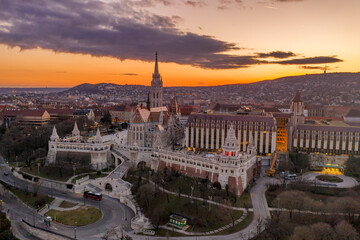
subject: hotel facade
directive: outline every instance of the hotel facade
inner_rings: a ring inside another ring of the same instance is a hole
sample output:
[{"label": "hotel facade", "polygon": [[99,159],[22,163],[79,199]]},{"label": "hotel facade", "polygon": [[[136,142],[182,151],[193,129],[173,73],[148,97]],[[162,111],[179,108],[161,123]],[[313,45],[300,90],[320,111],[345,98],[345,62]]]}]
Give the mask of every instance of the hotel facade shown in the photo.
[{"label": "hotel facade", "polygon": [[251,115],[219,114],[194,113],[189,116],[187,126],[185,129],[185,146],[190,150],[201,150],[211,152],[222,151],[221,147],[224,143],[227,136],[227,131],[230,125],[234,126],[235,133],[240,145],[240,151],[246,151],[251,136],[254,140],[254,143],[258,154],[263,155],[268,155],[276,150],[276,121],[274,117],[267,116]]}]

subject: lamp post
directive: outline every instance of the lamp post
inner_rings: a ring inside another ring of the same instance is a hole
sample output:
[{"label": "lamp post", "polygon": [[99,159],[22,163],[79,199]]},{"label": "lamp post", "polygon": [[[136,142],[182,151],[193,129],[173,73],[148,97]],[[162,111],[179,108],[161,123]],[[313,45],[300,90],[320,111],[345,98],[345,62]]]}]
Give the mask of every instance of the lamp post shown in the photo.
[{"label": "lamp post", "polygon": [[127,221],[127,201],[124,201],[125,207],[125,221]]},{"label": "lamp post", "polygon": [[195,187],[191,186],[191,203],[193,203],[193,192],[194,188]]},{"label": "lamp post", "polygon": [[38,170],[38,176],[40,176],[39,170],[40,166],[40,163],[37,164]]},{"label": "lamp post", "polygon": [[75,176],[76,167],[74,165],[73,170],[73,176]]},{"label": "lamp post", "polygon": [[33,226],[35,226],[35,207],[33,210]]},{"label": "lamp post", "polygon": [[76,239],[77,238],[76,233],[77,219],[76,220],[77,215],[75,213],[74,223],[75,221],[74,228],[74,238]]}]

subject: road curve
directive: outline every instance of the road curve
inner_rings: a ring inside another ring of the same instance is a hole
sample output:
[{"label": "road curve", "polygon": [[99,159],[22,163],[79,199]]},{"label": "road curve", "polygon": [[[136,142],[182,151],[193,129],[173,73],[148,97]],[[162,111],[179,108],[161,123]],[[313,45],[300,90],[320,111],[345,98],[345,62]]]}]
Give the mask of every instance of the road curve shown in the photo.
[{"label": "road curve", "polygon": [[[124,230],[129,231],[131,230],[130,225],[130,220],[134,215],[133,211],[118,200],[111,198],[107,196],[103,196],[103,200],[99,202],[94,200],[86,199],[86,205],[93,206],[101,209],[103,216],[99,221],[89,225],[76,228],[76,235],[78,239],[101,239],[102,236],[113,228],[119,225],[123,226]],[[17,219],[12,218],[12,224],[17,225],[20,218],[27,219],[32,224],[34,219],[37,226],[43,226],[43,216],[33,211],[25,206],[15,201],[4,201],[12,213]],[[0,163],[2,164],[0,171],[0,180],[10,185],[20,189],[32,192],[34,184],[24,180],[22,180],[13,176],[8,167],[4,165],[3,159],[0,159]],[[69,200],[74,202],[85,203],[82,195],[73,193],[68,191],[62,191],[40,186],[38,192],[38,193]],[[75,228],[56,223],[53,223],[50,229],[73,238],[75,234]],[[3,175],[4,172],[9,172],[8,176]],[[127,221],[124,221],[126,212],[127,216]]]}]

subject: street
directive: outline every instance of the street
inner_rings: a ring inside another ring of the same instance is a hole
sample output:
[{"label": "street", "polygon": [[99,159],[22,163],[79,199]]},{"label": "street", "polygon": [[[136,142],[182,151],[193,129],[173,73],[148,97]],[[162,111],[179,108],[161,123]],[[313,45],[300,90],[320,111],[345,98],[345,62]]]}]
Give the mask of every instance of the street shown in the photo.
[{"label": "street", "polygon": [[[99,202],[94,200],[86,199],[86,205],[100,208],[103,214],[102,218],[98,221],[89,225],[76,228],[76,234],[78,239],[100,239],[102,236],[113,228],[121,224],[124,228],[124,230],[131,230],[130,225],[130,221],[134,214],[131,209],[127,209],[127,222],[123,221],[125,214],[125,210],[126,206],[117,200],[104,195],[102,201]],[[17,228],[20,222],[20,218],[26,219],[29,223],[33,223],[35,218],[35,225],[43,227],[44,225],[43,221],[44,217],[20,203],[9,197],[3,195],[5,206],[9,211],[11,218],[12,225]],[[0,159],[1,166],[0,179],[4,182],[15,187],[23,190],[27,190],[31,192],[33,188],[33,184],[23,180],[14,177],[8,167],[4,165],[3,159]],[[38,193],[50,196],[63,198],[73,202],[84,203],[82,195],[72,193],[69,191],[61,191],[40,186]],[[72,227],[53,222],[53,223],[50,229],[70,237],[74,237],[74,228]],[[4,176],[4,172],[9,173],[8,176]],[[29,239],[38,239],[36,238],[26,238]]]}]

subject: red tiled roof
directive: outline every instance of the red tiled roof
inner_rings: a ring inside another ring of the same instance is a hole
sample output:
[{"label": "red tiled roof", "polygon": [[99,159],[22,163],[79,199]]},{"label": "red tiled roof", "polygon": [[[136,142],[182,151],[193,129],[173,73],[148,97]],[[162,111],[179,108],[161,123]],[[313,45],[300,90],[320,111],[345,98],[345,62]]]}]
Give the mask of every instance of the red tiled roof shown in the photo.
[{"label": "red tiled roof", "polygon": [[50,115],[57,114],[68,115],[72,115],[74,111],[74,109],[45,109]]},{"label": "red tiled roof", "polygon": [[41,110],[21,110],[19,115],[24,116],[43,116],[43,114],[47,111],[43,109]]}]

